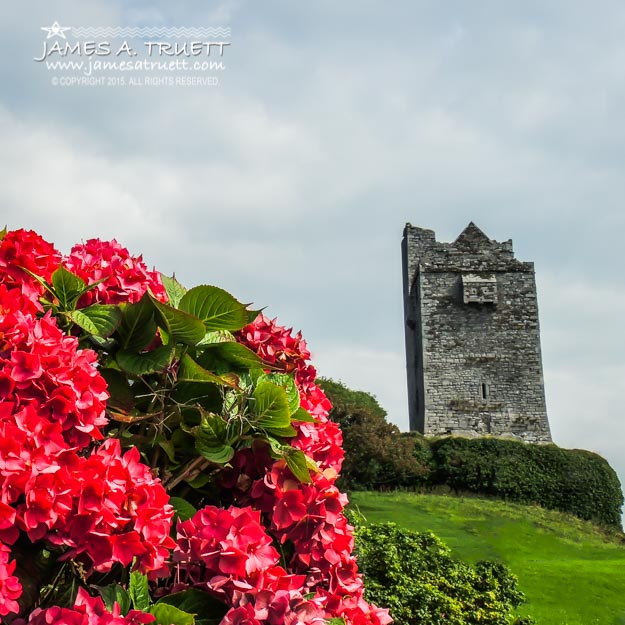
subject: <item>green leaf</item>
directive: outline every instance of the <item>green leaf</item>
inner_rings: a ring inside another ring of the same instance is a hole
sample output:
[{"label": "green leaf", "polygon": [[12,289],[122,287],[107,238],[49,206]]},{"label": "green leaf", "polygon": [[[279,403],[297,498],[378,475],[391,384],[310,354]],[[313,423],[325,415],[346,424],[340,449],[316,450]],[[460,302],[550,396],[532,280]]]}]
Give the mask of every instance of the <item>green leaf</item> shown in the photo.
[{"label": "green leaf", "polygon": [[94,335],[98,335],[98,329],[94,322],[86,315],[79,310],[72,310],[67,313],[67,316],[71,321],[90,334]]},{"label": "green leaf", "polygon": [[121,323],[122,314],[120,308],[115,305],[103,305],[95,304],[91,306],[77,310],[72,310],[67,313],[69,318],[84,330],[93,335],[96,335],[102,338],[107,338],[112,335]]},{"label": "green leaf", "polygon": [[282,442],[274,437],[267,434],[266,438],[261,438],[256,440],[265,440],[269,444],[272,458],[277,460],[285,457],[286,453],[294,448],[291,446]]},{"label": "green leaf", "polygon": [[248,319],[248,323],[253,323],[257,317],[265,308],[260,308],[262,309],[254,310],[246,310],[247,315]]},{"label": "green leaf", "polygon": [[207,331],[218,330],[238,330],[247,325],[248,318],[245,306],[224,290],[214,286],[202,285],[190,289],[182,298],[179,305],[180,309],[199,318],[203,321]]},{"label": "green leaf", "polygon": [[266,440],[269,444],[273,452],[281,457],[283,456],[286,450],[291,448],[290,446],[286,445],[272,436],[266,436]]},{"label": "green leaf", "polygon": [[307,464],[308,469],[316,473],[320,473],[322,471],[321,470],[316,462],[311,458],[307,455],[305,455],[305,459]]},{"label": "green leaf", "polygon": [[200,425],[195,432],[196,438],[195,448],[198,453],[212,462],[219,464],[225,464],[234,456],[234,450],[232,446],[226,443],[227,431],[227,426],[221,416],[209,414],[204,416]]},{"label": "green leaf", "polygon": [[205,458],[216,464],[220,464],[224,465],[230,461],[234,455],[234,448],[230,445],[218,443],[212,444],[208,444],[197,438],[196,443],[196,451]]},{"label": "green leaf", "polygon": [[2,241],[8,232],[6,224],[5,226],[0,232],[0,241]]},{"label": "green leaf", "polygon": [[284,430],[290,427],[290,415],[289,404],[285,389],[271,382],[265,381],[260,381],[253,393],[253,398],[255,399],[254,410],[256,417],[255,424],[271,434]]},{"label": "green leaf", "polygon": [[293,426],[290,425],[285,427],[273,427],[269,428],[265,427],[264,429],[269,432],[275,436],[282,438],[291,438],[297,435],[297,432]]},{"label": "green leaf", "polygon": [[199,489],[206,485],[211,479],[210,475],[206,473],[200,473],[198,476],[190,480],[186,478],[185,482],[190,486],[195,489]]},{"label": "green leaf", "polygon": [[130,575],[129,588],[129,593],[131,602],[134,609],[143,611],[147,611],[149,608],[151,603],[147,576],[137,571],[132,571]]},{"label": "green leaf", "polygon": [[172,441],[163,438],[157,442],[160,448],[164,450],[170,462],[173,463],[175,462],[175,447]]},{"label": "green leaf", "polygon": [[110,611],[112,611],[116,602],[120,607],[120,611],[122,615],[126,615],[131,607],[131,600],[127,591],[121,586],[117,584],[111,584],[104,587],[98,587],[98,590],[105,604],[106,608]]},{"label": "green leaf", "polygon": [[104,339],[96,335],[90,335],[88,338],[91,344],[95,346],[98,349],[106,351],[110,351],[116,344],[116,340],[112,338]]},{"label": "green leaf", "polygon": [[205,337],[206,331],[203,322],[195,316],[162,303],[151,297],[153,304],[158,312],[161,322],[168,333],[179,341],[193,347]]},{"label": "green leaf", "polygon": [[290,414],[294,413],[298,410],[300,403],[300,398],[299,391],[291,375],[283,373],[270,373],[261,375],[258,381],[268,381],[278,385],[285,389],[289,405]]},{"label": "green leaf", "polygon": [[115,369],[108,368],[104,368],[99,371],[106,381],[110,396],[107,402],[107,407],[124,412],[130,412],[135,406],[135,397],[126,377],[123,373]]},{"label": "green leaf", "polygon": [[178,380],[182,382],[207,382],[222,385],[227,385],[232,386],[232,379],[223,378],[212,373],[204,368],[191,358],[188,354],[184,354],[180,360],[180,365],[178,371]]},{"label": "green leaf", "polygon": [[293,449],[286,454],[285,458],[287,465],[295,477],[303,483],[310,483],[312,482],[305,454],[300,450]]},{"label": "green leaf", "polygon": [[292,415],[292,420],[294,421],[314,423],[316,421],[312,415],[307,411],[303,408],[299,407]]},{"label": "green leaf", "polygon": [[227,424],[221,416],[216,414],[208,414],[203,416],[202,422],[200,424],[198,433],[208,440],[209,438],[220,442],[224,442],[227,432]]},{"label": "green leaf", "polygon": [[79,277],[61,266],[51,275],[52,286],[59,303],[60,307],[65,310],[73,309],[80,296],[86,291],[87,287],[85,282]]},{"label": "green leaf", "polygon": [[193,615],[183,611],[172,605],[165,603],[158,603],[150,608],[149,612],[155,616],[155,623],[158,625],[195,625],[195,619]]},{"label": "green leaf", "polygon": [[161,273],[161,280],[168,296],[168,301],[169,305],[177,309],[180,301],[187,290],[185,287],[176,280],[175,275],[171,277],[165,275]]},{"label": "green leaf", "polygon": [[198,344],[198,346],[202,346],[209,345],[217,343],[230,342],[235,342],[236,340],[234,336],[230,331],[226,330],[219,330],[217,331],[213,331],[207,332],[202,340]]},{"label": "green leaf", "polygon": [[176,514],[181,521],[185,521],[193,517],[197,513],[197,509],[190,503],[184,499],[179,497],[170,497],[170,503],[173,507]]},{"label": "green leaf", "polygon": [[119,351],[116,355],[116,361],[120,368],[128,373],[135,375],[145,375],[151,373],[163,371],[170,363],[173,354],[172,345],[164,345],[149,352],[141,353],[125,350]]},{"label": "green leaf", "polygon": [[235,369],[249,369],[265,365],[262,359],[254,352],[240,343],[232,342],[222,342],[208,345],[203,353],[198,359],[201,364],[206,368],[217,371],[224,369],[230,370]]},{"label": "green leaf", "polygon": [[155,309],[151,302],[148,294],[146,292],[139,302],[132,304],[121,304],[122,318],[118,331],[121,339],[121,348],[125,350],[136,351],[144,349],[154,340],[157,329],[157,325],[154,319]]},{"label": "green leaf", "polygon": [[211,410],[215,411],[220,410],[222,405],[221,388],[219,385],[199,382],[190,382],[178,381],[173,390],[171,396],[172,400],[184,406],[200,406],[207,410]]},{"label": "green leaf", "polygon": [[196,617],[195,621],[196,625],[218,625],[221,621],[228,610],[228,608],[224,603],[202,591],[194,588],[190,588],[183,591],[165,596],[158,601],[156,605],[165,604],[174,606],[187,613],[192,614]]},{"label": "green leaf", "polygon": [[345,625],[345,620],[341,617],[335,617],[328,619],[326,622],[327,625]]}]

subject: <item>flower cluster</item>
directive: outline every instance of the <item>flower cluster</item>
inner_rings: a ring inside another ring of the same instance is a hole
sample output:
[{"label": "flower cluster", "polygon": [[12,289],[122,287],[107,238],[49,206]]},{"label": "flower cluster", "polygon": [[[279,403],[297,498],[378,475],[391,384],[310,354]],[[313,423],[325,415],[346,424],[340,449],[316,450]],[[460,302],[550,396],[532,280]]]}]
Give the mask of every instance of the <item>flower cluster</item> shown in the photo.
[{"label": "flower cluster", "polygon": [[30,312],[34,312],[41,309],[38,299],[44,293],[44,286],[30,274],[34,274],[49,281],[53,271],[59,267],[61,260],[61,255],[53,246],[34,231],[21,229],[6,233],[0,243],[0,283],[10,287],[17,288],[24,296],[24,309]]},{"label": "flower cluster", "polygon": [[238,340],[257,353],[263,360],[279,367],[288,372],[304,367],[306,362],[310,357],[310,353],[299,331],[294,337],[291,330],[278,325],[276,319],[270,320],[260,312],[254,321],[238,332]]},{"label": "flower cluster", "polygon": [[15,404],[6,401],[0,404],[0,539],[9,545],[16,541],[21,530],[34,542],[42,539],[52,544],[68,548],[64,557],[84,560],[87,567],[100,571],[108,571],[116,561],[128,566],[135,557],[141,570],[157,575],[168,570],[165,563],[174,544],[169,535],[173,513],[167,494],[158,481],[154,479],[148,467],[140,462],[138,451],[134,448],[122,455],[118,439],[108,439],[89,456],[80,455],[66,440],[60,423],[47,417],[45,411],[30,403],[16,410]]},{"label": "flower cluster", "polygon": [[161,301],[167,301],[167,295],[158,272],[148,270],[141,256],[134,257],[114,239],[108,242],[90,238],[86,243],[75,245],[63,263],[66,268],[84,280],[88,285],[102,280],[96,287],[84,295],[79,302],[80,306],[87,306],[95,302],[105,304],[134,303],[140,300],[144,293],[149,289],[154,296]]},{"label": "flower cluster", "polygon": [[154,621],[155,617],[151,614],[131,609],[125,617],[120,614],[120,606],[116,602],[112,612],[107,610],[101,598],[90,597],[81,587],[78,593],[73,609],[54,607],[45,610],[37,609],[32,613],[28,622],[29,625],[143,625]]},{"label": "flower cluster", "polygon": [[[138,569],[153,576],[169,573],[168,562],[174,543],[170,536],[173,512],[168,495],[134,448],[122,455],[119,439],[110,439],[93,449],[103,437],[102,428],[109,422],[105,415],[108,386],[98,370],[97,353],[79,347],[79,339],[63,332],[50,312],[44,313],[39,298],[47,295],[42,284],[28,272],[48,281],[63,259],[53,247],[34,232],[21,230],[7,233],[0,242],[0,470],[0,616],[16,613],[23,586],[16,576],[10,548],[21,536],[34,543],[42,541],[63,554],[61,558],[81,562],[87,575],[92,571],[109,571],[117,561],[126,567],[134,561]],[[130,268],[119,286],[108,289],[105,281],[100,285],[102,301],[109,301],[128,288],[127,301],[132,301],[148,288],[163,299],[163,285],[150,274],[138,279],[140,264],[114,242],[99,248],[115,250],[99,263],[105,265],[116,255],[127,260]],[[77,603],[79,615],[59,622],[94,622],[90,615],[98,613],[98,603]],[[37,615],[34,622],[57,622],[54,610]],[[152,620],[122,620],[113,614],[112,620],[100,619],[97,623],[137,623]],[[83,273],[88,284],[100,279]]]},{"label": "flower cluster", "polygon": [[97,356],[92,350],[78,350],[78,339],[63,333],[49,313],[38,319],[34,315],[23,312],[27,301],[17,289],[9,289],[0,284],[0,388],[5,401],[10,399],[18,410],[26,406],[34,406],[43,418],[60,425],[64,437],[69,445],[84,447],[94,439],[102,439],[101,427],[107,423],[104,413],[107,398],[106,383],[96,368]]},{"label": "flower cluster", "polygon": [[[89,457],[80,459],[65,473],[62,491],[46,487],[54,481],[43,478],[41,487],[34,480],[32,501],[26,497],[32,523],[26,525],[26,514],[23,519],[30,537],[37,538],[42,534],[51,543],[70,547],[63,557],[77,559],[88,556],[87,565],[91,564],[96,571],[108,572],[117,561],[125,567],[136,560],[138,568],[154,577],[169,572],[166,562],[175,543],[169,536],[173,511],[169,498],[161,484],[153,477],[148,467],[139,461],[139,452],[134,447],[122,455],[118,439],[108,439]],[[57,494],[61,500],[61,506],[69,511],[69,516],[50,524],[47,509],[56,504]]]},{"label": "flower cluster", "polygon": [[[314,383],[317,371],[307,362],[310,354],[300,334],[293,336],[290,330],[259,314],[255,321],[239,332],[238,340],[269,362],[286,372],[294,372],[294,378],[300,393],[300,404],[317,419],[314,423],[296,423],[297,436],[291,443],[317,462],[321,472],[312,474],[312,484],[299,484],[283,459],[267,465],[263,474],[259,474],[257,464],[239,462],[240,470],[253,469],[248,476],[251,486],[241,497],[263,512],[270,520],[270,530],[280,544],[291,544],[294,550],[287,567],[294,572],[308,575],[305,593],[314,593],[313,603],[324,608],[326,618],[343,617],[348,625],[384,625],[392,620],[387,611],[368,604],[364,599],[364,586],[353,554],[353,530],[343,513],[348,498],[334,486],[343,457],[341,432],[337,425],[327,418],[331,406],[322,390]],[[237,483],[247,483],[239,478]]]},{"label": "flower cluster", "polygon": [[185,584],[201,588],[223,599],[231,607],[222,622],[223,625],[242,623],[257,625],[261,623],[297,623],[315,625],[324,625],[323,612],[318,605],[303,598],[306,576],[289,574],[278,563],[281,557],[272,545],[272,540],[261,523],[260,513],[250,507],[231,507],[227,509],[207,506],[190,519],[178,525],[177,547],[174,552],[174,561],[179,564],[180,578]]}]

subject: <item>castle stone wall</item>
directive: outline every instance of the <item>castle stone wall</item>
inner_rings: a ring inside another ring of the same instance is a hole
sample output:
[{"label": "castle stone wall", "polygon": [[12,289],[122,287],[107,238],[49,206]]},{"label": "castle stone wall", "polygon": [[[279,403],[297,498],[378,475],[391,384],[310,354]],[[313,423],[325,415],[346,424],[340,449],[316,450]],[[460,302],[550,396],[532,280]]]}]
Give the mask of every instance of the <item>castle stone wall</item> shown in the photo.
[{"label": "castle stone wall", "polygon": [[474,224],[470,224],[454,243],[437,243],[433,231],[416,228],[408,224],[404,232],[403,251],[407,363],[411,428],[428,435],[457,434],[473,436],[488,434],[513,437],[532,442],[547,442],[551,440],[546,411],[542,371],[536,290],[533,264],[514,259],[511,240],[501,243],[488,239]]}]

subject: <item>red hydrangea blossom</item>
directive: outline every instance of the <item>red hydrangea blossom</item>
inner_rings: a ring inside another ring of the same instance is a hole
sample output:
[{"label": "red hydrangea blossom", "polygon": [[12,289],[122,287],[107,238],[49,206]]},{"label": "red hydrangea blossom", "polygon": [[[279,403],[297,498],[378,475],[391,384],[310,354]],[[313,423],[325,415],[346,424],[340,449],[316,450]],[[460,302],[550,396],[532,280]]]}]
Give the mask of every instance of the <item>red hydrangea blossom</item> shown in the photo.
[{"label": "red hydrangea blossom", "polygon": [[[73,463],[62,472],[63,479],[58,481],[45,474],[36,477],[27,491],[23,525],[32,539],[43,537],[51,543],[71,547],[62,559],[88,557],[86,563],[98,572],[108,572],[116,561],[127,567],[136,557],[137,568],[153,577],[170,573],[166,562],[175,543],[169,535],[174,509],[169,503],[169,497],[158,479],[153,478],[149,467],[141,462],[138,450],[134,447],[122,455],[119,439],[108,439],[88,458],[76,457]],[[67,512],[55,519],[48,512],[53,505],[62,505]]]},{"label": "red hydrangea blossom", "polygon": [[98,239],[89,239],[86,243],[75,245],[68,256],[64,260],[64,266],[89,284],[104,280],[93,289],[84,295],[78,304],[82,307],[95,303],[109,304],[130,303],[138,302],[148,289],[159,301],[166,302],[168,298],[158,272],[148,270],[141,256],[134,257],[114,239],[110,241],[102,241]]},{"label": "red hydrangea blossom", "polygon": [[279,554],[272,545],[272,538],[268,536],[261,522],[259,512],[249,507],[232,507],[225,509],[207,505],[190,519],[177,525],[177,545],[174,552],[174,562],[178,563],[181,573],[187,583],[196,586],[200,585],[217,594],[231,598],[235,587],[234,581],[240,583],[252,577],[258,579],[265,572],[276,566],[279,561]]},{"label": "red hydrangea blossom", "polygon": [[33,312],[41,309],[38,299],[44,292],[44,288],[39,282],[26,272],[24,268],[47,281],[49,281],[53,272],[60,266],[61,256],[52,244],[46,241],[38,234],[31,230],[20,229],[7,232],[0,242],[0,283],[11,288],[17,288],[25,296],[24,309]]},{"label": "red hydrangea blossom", "polygon": [[97,356],[94,351],[78,349],[78,339],[64,334],[49,313],[38,319],[23,310],[24,298],[14,289],[9,290],[0,284],[0,393],[14,402],[16,410],[28,405],[35,406],[41,416],[60,424],[65,438],[70,445],[84,447],[94,439],[102,439],[100,428],[108,422],[104,415],[105,402],[108,397],[107,384],[96,368]]},{"label": "red hydrangea blossom", "polygon": [[22,587],[17,577],[13,575],[16,565],[16,561],[9,561],[10,551],[6,545],[0,543],[0,616],[6,616],[9,614],[18,612],[19,607],[17,601],[22,593]]},{"label": "red hydrangea blossom", "polygon": [[262,523],[260,513],[250,507],[231,507],[227,509],[207,506],[195,514],[191,519],[178,524],[177,546],[174,552],[174,560],[178,565],[178,578],[184,586],[191,585],[202,589],[224,600],[231,607],[220,625],[252,623],[279,625],[284,623],[320,625],[324,624],[324,614],[318,605],[303,598],[306,591],[306,575],[292,575],[278,565],[280,557]]},{"label": "red hydrangea blossom", "polygon": [[50,423],[30,405],[15,412],[11,403],[3,402],[0,406],[0,539],[10,544],[16,540],[21,529],[34,542],[40,540],[69,548],[64,557],[81,559],[89,570],[108,571],[116,561],[126,566],[136,558],[138,568],[152,577],[167,574],[169,554],[175,544],[169,535],[173,514],[167,493],[148,467],[139,461],[139,453],[134,447],[122,456],[119,439],[109,439],[87,458],[83,457],[67,446],[58,423]]},{"label": "red hydrangea blossom", "polygon": [[[41,521],[51,525],[65,518],[69,512],[71,497],[69,503],[65,491],[69,482],[64,468],[77,461],[75,452],[69,449],[58,423],[53,423],[38,414],[34,406],[28,405],[16,411],[12,402],[1,402],[0,407],[0,539],[10,545],[18,538],[18,528],[35,527]],[[21,499],[24,503],[20,503],[19,510],[15,507]],[[35,505],[40,498],[41,505]]]},{"label": "red hydrangea blossom", "polygon": [[241,329],[237,336],[239,341],[257,353],[262,359],[283,369],[289,373],[303,364],[311,357],[300,331],[293,337],[292,330],[278,325],[276,319],[270,320],[263,313],[259,313],[254,322]]}]

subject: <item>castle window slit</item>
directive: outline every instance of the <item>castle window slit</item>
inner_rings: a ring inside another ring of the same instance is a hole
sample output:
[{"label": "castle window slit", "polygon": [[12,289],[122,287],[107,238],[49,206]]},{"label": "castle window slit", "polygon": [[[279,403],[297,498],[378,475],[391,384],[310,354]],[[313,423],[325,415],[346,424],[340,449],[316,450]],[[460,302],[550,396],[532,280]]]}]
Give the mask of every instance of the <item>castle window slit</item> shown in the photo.
[{"label": "castle window slit", "polygon": [[484,383],[483,382],[480,386],[481,395],[481,399],[485,401],[488,400],[489,396],[489,389],[488,384]]}]

